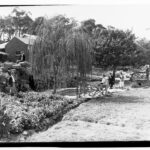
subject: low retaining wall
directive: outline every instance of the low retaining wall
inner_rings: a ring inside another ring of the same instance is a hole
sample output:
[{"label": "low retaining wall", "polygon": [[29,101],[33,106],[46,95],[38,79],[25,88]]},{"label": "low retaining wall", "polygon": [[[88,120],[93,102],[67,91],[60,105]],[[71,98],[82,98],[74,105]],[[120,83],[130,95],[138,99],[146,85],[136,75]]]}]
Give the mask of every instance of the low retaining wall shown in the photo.
[{"label": "low retaining wall", "polygon": [[135,81],[137,84],[141,84],[141,86],[150,86],[150,81],[144,80],[137,80]]}]

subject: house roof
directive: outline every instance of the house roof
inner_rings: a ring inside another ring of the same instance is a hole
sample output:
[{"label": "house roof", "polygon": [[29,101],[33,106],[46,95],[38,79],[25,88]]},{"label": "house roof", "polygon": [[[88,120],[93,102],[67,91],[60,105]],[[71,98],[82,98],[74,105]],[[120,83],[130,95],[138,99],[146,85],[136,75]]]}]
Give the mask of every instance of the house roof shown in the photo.
[{"label": "house roof", "polygon": [[5,45],[6,46],[8,42],[0,44],[0,49],[5,49]]},{"label": "house roof", "polygon": [[33,45],[37,37],[38,36],[31,35],[25,34],[27,35],[23,35],[23,37],[17,37],[17,36],[15,37],[24,43],[28,45]]}]

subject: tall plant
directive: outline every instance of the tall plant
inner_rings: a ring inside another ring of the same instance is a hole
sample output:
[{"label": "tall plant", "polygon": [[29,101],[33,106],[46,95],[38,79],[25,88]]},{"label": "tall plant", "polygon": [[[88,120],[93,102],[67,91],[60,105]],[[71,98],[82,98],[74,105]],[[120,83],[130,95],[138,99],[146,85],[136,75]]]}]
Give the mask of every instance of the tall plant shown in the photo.
[{"label": "tall plant", "polygon": [[79,86],[85,88],[86,78],[87,77],[86,75],[91,72],[92,68],[92,59],[91,55],[92,49],[92,45],[91,40],[88,34],[86,33],[81,29],[74,29],[71,34],[67,37],[67,41],[66,48],[67,46],[68,59],[71,65],[76,67],[76,75],[78,80],[77,81],[78,83],[77,90],[78,95],[80,92],[78,88]]},{"label": "tall plant", "polygon": [[54,93],[56,93],[56,90],[59,84],[67,79],[71,71],[72,71],[71,68],[74,67],[76,68],[75,74],[78,76],[76,77],[82,79],[80,80],[85,80],[86,76],[86,72],[87,74],[91,69],[91,60],[90,53],[91,47],[90,40],[88,34],[84,32],[80,29],[75,29],[76,25],[76,22],[63,16],[59,15],[49,20],[45,20],[41,27],[39,29],[38,35],[39,37],[32,48],[30,60],[32,64],[33,73],[35,78],[39,78],[43,80],[47,83],[47,86],[49,84],[48,80],[52,77],[53,77],[54,84],[53,89],[54,87]]},{"label": "tall plant", "polygon": [[71,29],[73,25],[73,22],[69,22],[71,21],[67,18],[63,16],[59,15],[49,20],[48,19],[44,21],[44,22],[39,29],[38,34],[39,37],[37,41],[36,41],[32,50],[31,59],[30,59],[33,65],[33,70],[34,76],[44,80],[48,85],[48,79],[50,79],[50,77],[53,77],[54,83],[54,93],[56,93],[56,91],[58,83],[59,78],[63,76],[66,70],[66,58],[65,39],[66,35]]}]

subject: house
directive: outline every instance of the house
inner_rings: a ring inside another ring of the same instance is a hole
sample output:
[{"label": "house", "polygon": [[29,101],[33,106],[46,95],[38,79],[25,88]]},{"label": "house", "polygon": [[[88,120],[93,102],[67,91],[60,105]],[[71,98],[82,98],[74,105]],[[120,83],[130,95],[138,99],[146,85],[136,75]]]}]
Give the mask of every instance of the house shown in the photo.
[{"label": "house", "polygon": [[8,58],[10,62],[11,61],[16,62],[20,56],[21,52],[24,52],[25,56],[25,60],[28,61],[29,61],[29,51],[32,46],[34,43],[37,37],[37,36],[26,34],[25,34],[21,37],[17,37],[17,36],[11,39],[8,43],[5,48],[5,52],[9,54]]}]

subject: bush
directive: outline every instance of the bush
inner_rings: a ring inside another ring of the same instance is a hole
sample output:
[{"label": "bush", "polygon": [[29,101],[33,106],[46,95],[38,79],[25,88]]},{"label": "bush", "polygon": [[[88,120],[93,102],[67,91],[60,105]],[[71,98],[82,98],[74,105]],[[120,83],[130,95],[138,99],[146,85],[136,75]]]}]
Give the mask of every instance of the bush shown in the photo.
[{"label": "bush", "polygon": [[44,129],[46,125],[43,123],[45,119],[51,119],[50,123],[51,122],[54,122],[63,115],[63,111],[70,105],[76,105],[72,99],[66,99],[62,96],[56,95],[50,95],[48,96],[44,95],[34,92],[31,92],[27,93],[20,93],[19,92],[18,97],[13,97],[14,99],[10,102],[6,104],[6,111],[7,115],[10,119],[9,125],[10,123],[10,129],[9,129],[11,133],[20,133],[24,131],[25,130],[35,129],[37,131]]}]

